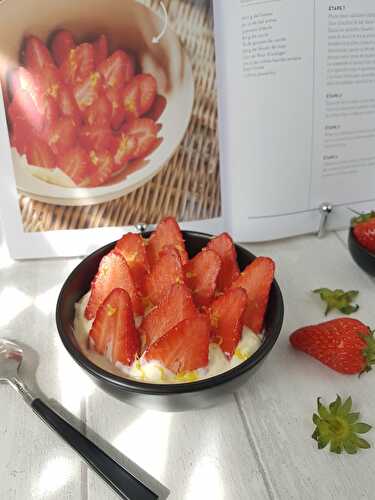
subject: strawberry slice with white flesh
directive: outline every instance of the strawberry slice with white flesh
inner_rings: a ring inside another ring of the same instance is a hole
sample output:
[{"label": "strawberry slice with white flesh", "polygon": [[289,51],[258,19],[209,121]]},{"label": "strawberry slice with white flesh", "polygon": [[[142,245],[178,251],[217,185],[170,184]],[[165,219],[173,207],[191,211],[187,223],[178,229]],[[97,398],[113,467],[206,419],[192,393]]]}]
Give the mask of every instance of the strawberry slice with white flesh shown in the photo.
[{"label": "strawberry slice with white flesh", "polygon": [[146,277],[150,271],[150,266],[148,260],[146,249],[145,241],[139,234],[127,233],[118,241],[115,247],[115,251],[124,257],[128,265],[133,278],[138,290],[143,291]]},{"label": "strawberry slice with white flesh", "polygon": [[207,249],[214,251],[218,254],[222,261],[222,266],[218,278],[217,288],[219,292],[221,292],[227,289],[231,286],[232,282],[238,278],[240,274],[239,265],[238,267],[236,250],[231,237],[228,233],[223,233],[210,241],[207,246]]},{"label": "strawberry slice with white flesh", "polygon": [[112,363],[119,363],[130,366],[134,361],[139,353],[140,347],[140,337],[135,327],[134,318],[131,302],[129,295],[124,289],[119,288],[115,288],[100,306],[97,313],[93,324],[89,333],[89,337],[93,344],[95,351],[108,357]]},{"label": "strawberry slice with white flesh", "polygon": [[182,374],[206,367],[209,360],[209,345],[210,323],[208,317],[202,313],[181,322],[161,337],[148,348],[144,354],[145,361],[157,361],[161,363],[169,370],[177,374]]},{"label": "strawberry slice with white flesh", "polygon": [[139,315],[143,313],[142,302],[138,293],[128,266],[123,256],[112,251],[103,257],[100,263],[98,271],[92,283],[91,290],[91,294],[85,312],[85,318],[89,320],[94,319],[98,309],[102,303],[115,288],[122,288],[127,291],[131,299],[133,310],[135,314]]}]

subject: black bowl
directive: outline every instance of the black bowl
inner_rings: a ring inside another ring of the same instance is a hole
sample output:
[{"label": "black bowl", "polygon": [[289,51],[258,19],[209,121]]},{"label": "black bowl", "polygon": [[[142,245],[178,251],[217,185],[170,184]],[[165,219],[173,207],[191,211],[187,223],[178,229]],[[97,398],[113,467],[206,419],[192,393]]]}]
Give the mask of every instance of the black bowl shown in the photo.
[{"label": "black bowl", "polygon": [[[60,337],[66,349],[74,359],[94,380],[102,389],[119,399],[139,407],[167,411],[182,411],[213,406],[223,401],[224,396],[233,392],[249,379],[261,364],[272,349],[279,335],[282,326],[284,310],[282,295],[278,283],[274,281],[271,288],[270,297],[265,319],[265,338],[260,348],[249,359],[227,372],[205,380],[188,383],[174,384],[154,384],[131,380],[120,377],[103,370],[88,360],[81,352],[73,332],[73,323],[75,311],[74,305],[85,294],[89,291],[91,282],[97,271],[100,260],[114,247],[115,242],[103,247],[84,259],[73,271],[67,279],[63,286],[59,296],[56,312],[56,321]],[[183,233],[189,257],[196,255],[211,239],[210,235],[190,231]],[[239,265],[242,271],[256,257],[245,249],[236,245]]]},{"label": "black bowl", "polygon": [[353,258],[357,265],[371,276],[375,276],[375,254],[371,252],[362,246],[357,240],[355,236],[352,227],[349,232],[348,243],[349,250]]}]

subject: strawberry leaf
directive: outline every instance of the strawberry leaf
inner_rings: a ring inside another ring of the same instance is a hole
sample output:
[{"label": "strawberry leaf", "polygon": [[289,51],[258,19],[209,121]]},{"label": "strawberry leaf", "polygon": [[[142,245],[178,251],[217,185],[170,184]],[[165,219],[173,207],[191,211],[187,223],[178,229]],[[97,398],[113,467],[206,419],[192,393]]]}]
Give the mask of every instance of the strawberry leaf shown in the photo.
[{"label": "strawberry leaf", "polygon": [[349,315],[359,310],[359,305],[355,304],[356,305],[351,304],[357,297],[359,293],[358,291],[352,290],[346,292],[340,289],[332,290],[325,288],[321,288],[313,291],[313,293],[319,294],[322,301],[326,303],[325,315],[328,315],[329,312],[336,309],[345,314]]}]

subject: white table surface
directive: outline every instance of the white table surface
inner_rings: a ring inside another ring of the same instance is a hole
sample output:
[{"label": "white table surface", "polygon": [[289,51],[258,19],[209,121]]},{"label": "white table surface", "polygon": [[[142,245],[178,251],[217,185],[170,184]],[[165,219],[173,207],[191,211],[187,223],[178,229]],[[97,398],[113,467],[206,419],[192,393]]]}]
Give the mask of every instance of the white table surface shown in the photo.
[{"label": "white table surface", "polygon": [[[345,232],[328,234],[323,240],[310,236],[249,246],[257,255],[270,255],[277,263],[277,277],[285,298],[285,320],[280,339],[262,367],[246,385],[224,405],[205,411],[170,414],[139,410],[118,401],[98,389],[73,361],[60,343],[54,321],[54,310],[59,288],[79,259],[66,259],[14,262],[9,258],[4,242],[0,242],[0,336],[22,342],[31,348],[31,360],[22,370],[27,378],[36,370],[36,376],[32,384],[56,408],[62,408],[81,421],[80,428],[124,464],[128,458],[167,487],[173,500],[338,499],[375,499],[374,473],[375,463],[374,447],[355,456],[329,454],[326,450],[318,451],[311,437],[313,426],[311,419],[319,395],[328,403],[339,393],[344,397],[351,395],[364,420],[375,425],[375,371],[359,378],[339,375],[290,347],[287,336],[299,326],[323,320],[323,306],[311,290],[322,286],[360,290],[360,311],[355,316],[374,327],[375,286],[372,279],[355,266],[347,250]],[[9,500],[51,499],[108,500],[118,498],[47,426],[40,421],[11,388],[0,386],[0,499]],[[375,445],[375,430],[366,436]]]}]

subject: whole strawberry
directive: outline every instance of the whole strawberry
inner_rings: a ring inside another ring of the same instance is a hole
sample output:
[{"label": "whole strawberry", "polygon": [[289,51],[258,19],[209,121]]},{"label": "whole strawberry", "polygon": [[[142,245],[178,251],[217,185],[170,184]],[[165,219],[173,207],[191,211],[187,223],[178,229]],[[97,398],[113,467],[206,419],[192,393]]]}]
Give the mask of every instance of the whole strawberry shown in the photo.
[{"label": "whole strawberry", "polygon": [[351,225],[352,225],[354,235],[357,240],[360,244],[362,246],[371,252],[375,254],[375,212],[369,212],[371,213],[364,214],[352,219]]},{"label": "whole strawberry", "polygon": [[373,334],[368,327],[361,322],[355,319],[345,317],[329,321],[324,323],[303,327],[294,332],[290,337],[290,341],[293,347],[310,355],[335,371],[345,374],[361,374],[371,370],[371,365],[375,364],[375,340]]}]

